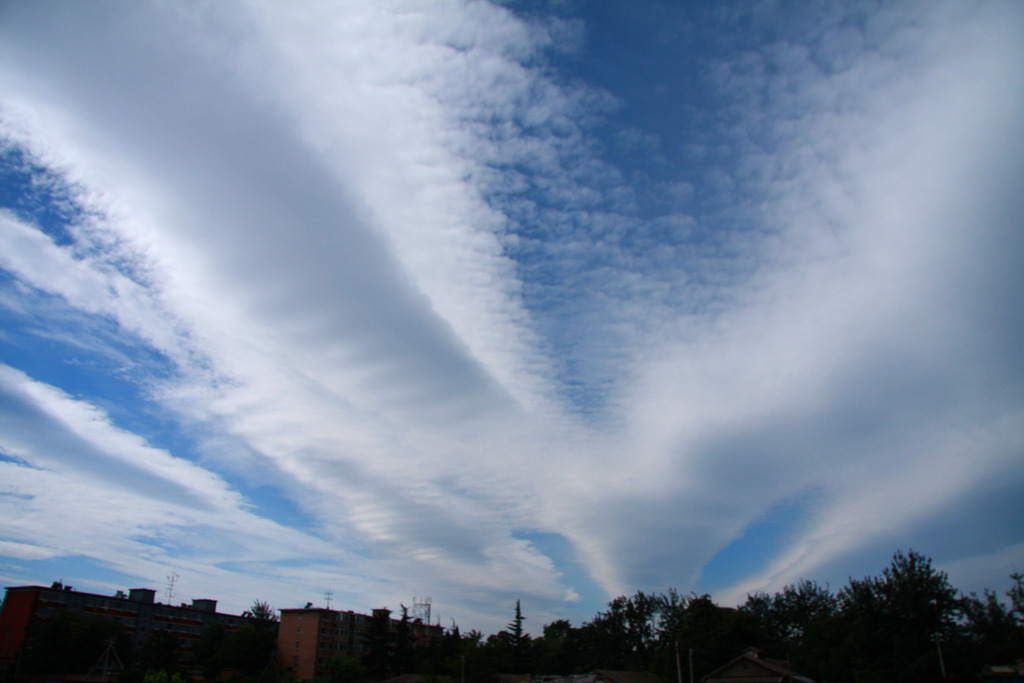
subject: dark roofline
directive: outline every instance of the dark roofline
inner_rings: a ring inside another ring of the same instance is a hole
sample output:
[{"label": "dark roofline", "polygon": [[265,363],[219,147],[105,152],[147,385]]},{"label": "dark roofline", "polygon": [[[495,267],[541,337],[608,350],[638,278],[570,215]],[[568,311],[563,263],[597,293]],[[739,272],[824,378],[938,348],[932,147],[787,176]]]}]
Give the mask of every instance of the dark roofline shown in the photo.
[{"label": "dark roofline", "polygon": [[[57,593],[66,593],[109,600],[117,600],[132,604],[147,604],[193,612],[211,614],[187,604],[177,605],[157,602],[149,603],[141,603],[126,596],[109,595],[76,590],[71,586],[63,585],[59,588],[52,586],[26,585],[24,586],[11,586],[5,587],[5,592],[32,591],[30,590],[46,591]],[[215,611],[212,614],[243,619],[252,619],[241,615]],[[142,590],[158,592],[154,589],[146,588],[132,588],[131,590]],[[195,600],[216,600],[207,598]]]},{"label": "dark roofline", "polygon": [[[781,660],[775,660],[758,656],[752,652],[753,648],[751,648],[704,676],[704,681],[715,677],[722,671],[733,665],[735,663],[745,659],[755,663],[781,676],[786,676],[804,681],[812,680],[797,673],[785,662]],[[759,653],[764,652],[760,650],[755,651]]]}]

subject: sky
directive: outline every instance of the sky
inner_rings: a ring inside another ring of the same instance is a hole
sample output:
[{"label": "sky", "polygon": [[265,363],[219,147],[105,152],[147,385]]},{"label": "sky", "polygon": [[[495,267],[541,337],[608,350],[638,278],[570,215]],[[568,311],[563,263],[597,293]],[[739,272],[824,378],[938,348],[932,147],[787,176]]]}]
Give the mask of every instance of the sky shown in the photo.
[{"label": "sky", "polygon": [[850,579],[879,574],[897,550],[922,552],[963,591],[1006,590],[1024,561],[1024,4],[1017,2],[497,2],[448,0],[76,3],[18,0],[0,4],[0,581],[6,586],[63,582],[94,593],[150,586],[162,601],[217,598],[220,610],[238,614],[258,599],[280,608],[314,605],[362,611],[432,600],[432,621],[493,633],[508,624],[520,599],[529,633],[560,617],[579,626],[616,596],[641,590],[707,593],[724,606],[807,578],[839,590]]}]

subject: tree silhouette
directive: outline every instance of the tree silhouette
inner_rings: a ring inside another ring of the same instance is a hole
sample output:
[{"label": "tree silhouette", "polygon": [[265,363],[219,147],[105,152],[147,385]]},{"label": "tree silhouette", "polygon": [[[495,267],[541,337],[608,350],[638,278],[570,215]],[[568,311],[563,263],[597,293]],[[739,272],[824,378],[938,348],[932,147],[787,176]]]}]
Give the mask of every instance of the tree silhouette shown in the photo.
[{"label": "tree silhouette", "polygon": [[516,600],[515,614],[513,620],[509,625],[511,640],[511,665],[514,672],[519,673],[527,672],[529,668],[529,636],[524,633],[523,622],[525,619],[522,614],[520,600]]},{"label": "tree silhouette", "polygon": [[266,623],[275,623],[278,621],[277,610],[265,602],[256,599],[250,609],[243,612],[241,616],[255,619],[259,622]]},{"label": "tree silhouette", "polygon": [[544,626],[542,636],[532,640],[523,627],[525,619],[519,600],[507,628],[485,639],[478,630],[460,636],[454,627],[428,659],[432,674],[446,673],[458,679],[464,660],[468,682],[479,683],[498,673],[549,673],[565,675],[603,669],[647,670],[665,681],[676,678],[676,646],[682,654],[684,668],[688,650],[693,650],[693,669],[697,680],[752,646],[762,649],[767,657],[790,661],[794,670],[818,680],[901,683],[940,675],[936,634],[939,638],[948,675],[975,676],[986,664],[1014,662],[1024,650],[1024,575],[1013,574],[1006,605],[993,591],[962,597],[945,574],[934,567],[931,559],[912,550],[896,552],[881,575],[852,580],[835,595],[827,587],[803,579],[771,595],[764,593],[751,595],[740,609],[718,606],[709,595],[682,595],[671,589],[664,595],[643,593],[615,598],[590,621],[576,629],[565,619]]},{"label": "tree silhouette", "polygon": [[396,627],[394,637],[394,651],[395,667],[398,674],[413,673],[414,663],[414,649],[410,624],[409,609],[402,603],[400,620]]},{"label": "tree silhouette", "polygon": [[390,620],[391,611],[387,608],[373,609],[373,613],[367,624],[365,635],[365,644],[367,649],[362,662],[369,674],[379,680],[386,679],[391,672],[392,659],[394,654],[394,643]]}]

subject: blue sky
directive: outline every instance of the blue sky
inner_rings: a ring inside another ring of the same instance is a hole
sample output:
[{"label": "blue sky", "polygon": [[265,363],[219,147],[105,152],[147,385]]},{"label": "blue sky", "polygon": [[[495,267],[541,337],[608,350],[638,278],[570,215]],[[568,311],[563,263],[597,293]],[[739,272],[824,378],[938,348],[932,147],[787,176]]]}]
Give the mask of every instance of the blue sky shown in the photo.
[{"label": "blue sky", "polygon": [[841,587],[848,577],[880,572],[897,548],[927,553],[964,590],[1005,589],[1008,573],[1024,570],[1024,267],[1024,135],[1024,6],[1014,2],[780,3],[418,2],[5,3],[0,10],[0,576],[6,586],[62,580],[95,593],[175,582],[176,598],[211,597],[238,613],[258,598],[284,608],[312,602],[360,610],[431,596],[436,617],[490,633],[506,625],[518,598],[533,632],[558,617],[582,623],[616,595],[641,590],[709,591],[723,605],[806,578]]}]

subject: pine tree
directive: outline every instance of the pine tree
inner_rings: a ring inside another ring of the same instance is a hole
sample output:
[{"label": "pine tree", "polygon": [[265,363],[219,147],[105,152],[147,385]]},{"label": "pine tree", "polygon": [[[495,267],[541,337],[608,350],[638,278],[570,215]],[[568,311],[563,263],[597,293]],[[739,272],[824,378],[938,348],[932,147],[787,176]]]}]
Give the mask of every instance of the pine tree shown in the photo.
[{"label": "pine tree", "polygon": [[364,653],[362,663],[373,677],[379,680],[387,679],[391,672],[391,666],[394,653],[394,640],[391,628],[390,611],[386,608],[374,609],[365,631],[365,643],[366,649]]},{"label": "pine tree", "polygon": [[401,608],[401,618],[395,630],[394,646],[395,664],[399,674],[413,673],[414,665],[414,650],[408,608],[402,603]]},{"label": "pine tree", "polygon": [[520,602],[517,599],[514,619],[508,626],[511,637],[512,653],[512,662],[513,668],[516,673],[525,673],[529,666],[529,636],[524,633],[523,626],[523,622],[525,619],[522,614]]}]

